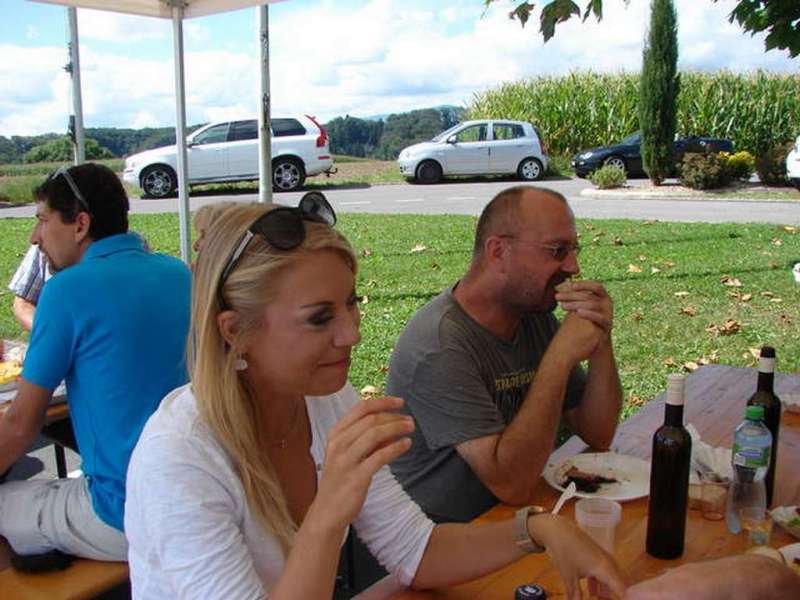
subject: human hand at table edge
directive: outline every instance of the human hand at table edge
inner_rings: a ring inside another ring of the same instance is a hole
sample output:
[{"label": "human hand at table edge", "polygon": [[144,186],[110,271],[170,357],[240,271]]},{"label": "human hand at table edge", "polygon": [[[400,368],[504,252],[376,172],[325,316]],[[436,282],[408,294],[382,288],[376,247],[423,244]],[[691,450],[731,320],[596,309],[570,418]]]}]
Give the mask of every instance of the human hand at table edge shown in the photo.
[{"label": "human hand at table edge", "polygon": [[625,597],[626,584],[618,567],[613,558],[570,520],[556,515],[532,516],[527,523],[531,535],[545,545],[550,560],[558,570],[564,582],[567,600],[581,600],[580,579],[587,578],[603,585],[619,598]]},{"label": "human hand at table edge", "polygon": [[696,600],[775,600],[800,597],[800,578],[793,571],[782,564],[768,557],[753,555],[740,555],[721,559],[684,564],[652,579],[646,580],[628,588],[622,600],[682,600],[687,597]]}]

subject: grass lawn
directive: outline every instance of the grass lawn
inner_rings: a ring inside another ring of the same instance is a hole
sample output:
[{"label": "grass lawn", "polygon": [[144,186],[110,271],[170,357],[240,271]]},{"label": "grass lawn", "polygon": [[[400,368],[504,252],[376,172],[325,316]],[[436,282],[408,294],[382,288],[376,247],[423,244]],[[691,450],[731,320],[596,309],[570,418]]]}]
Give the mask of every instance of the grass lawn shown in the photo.
[{"label": "grass lawn", "polygon": [[[584,248],[580,258],[585,277],[604,280],[615,302],[614,342],[626,400],[626,415],[664,389],[666,374],[712,361],[745,367],[757,364],[753,352],[766,342],[777,346],[779,371],[796,372],[800,363],[800,345],[797,341],[800,322],[800,290],[789,270],[800,258],[800,228],[765,225],[687,224],[615,220],[580,220],[578,226]],[[357,389],[370,385],[382,390],[392,345],[404,324],[418,308],[462,275],[469,261],[475,218],[464,216],[370,215],[342,214],[339,227],[350,239],[360,256],[359,293],[367,296],[363,311],[362,341],[355,353],[351,378]],[[4,283],[0,298],[0,336],[7,338],[23,337],[10,312],[11,296],[5,286],[27,247],[31,219],[0,219],[0,279]],[[144,234],[155,249],[178,255],[177,215],[131,215],[131,227]]]}]

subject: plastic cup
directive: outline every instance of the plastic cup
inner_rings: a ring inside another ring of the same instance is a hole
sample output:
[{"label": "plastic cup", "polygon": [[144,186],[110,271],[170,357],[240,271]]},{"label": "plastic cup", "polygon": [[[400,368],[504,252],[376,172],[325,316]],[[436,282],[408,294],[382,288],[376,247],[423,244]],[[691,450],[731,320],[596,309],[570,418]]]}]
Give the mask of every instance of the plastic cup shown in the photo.
[{"label": "plastic cup", "polygon": [[742,527],[742,531],[746,538],[748,548],[769,545],[772,527],[772,521],[770,513],[765,509],[758,507],[741,507],[738,512],[738,516]]},{"label": "plastic cup", "polygon": [[575,518],[579,527],[610,554],[614,553],[615,529],[621,518],[622,506],[617,502],[603,498],[585,498],[578,501],[575,506]]},{"label": "plastic cup", "polygon": [[715,521],[721,520],[725,517],[729,480],[719,477],[716,473],[710,472],[703,472],[700,474],[701,494],[701,513],[704,519]]}]

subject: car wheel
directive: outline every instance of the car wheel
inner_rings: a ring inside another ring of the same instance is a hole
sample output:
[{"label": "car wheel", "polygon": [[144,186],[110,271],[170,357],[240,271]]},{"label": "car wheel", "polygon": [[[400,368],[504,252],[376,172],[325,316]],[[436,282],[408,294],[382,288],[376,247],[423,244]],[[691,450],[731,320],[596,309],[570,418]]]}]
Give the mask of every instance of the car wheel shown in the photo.
[{"label": "car wheel", "polygon": [[544,171],[542,163],[536,158],[529,157],[523,160],[518,166],[517,173],[519,178],[528,181],[535,181],[540,179],[543,177]]},{"label": "car wheel", "polygon": [[616,167],[620,169],[627,175],[627,167],[625,161],[622,157],[616,155],[612,155],[604,160],[603,166],[611,166]]},{"label": "car wheel", "polygon": [[276,190],[281,191],[293,191],[298,189],[305,183],[305,171],[301,162],[296,159],[290,158],[280,158],[273,161],[273,185]]},{"label": "car wheel", "polygon": [[442,168],[437,162],[430,160],[426,160],[419,165],[416,170],[415,180],[420,183],[425,184],[434,184],[440,181],[442,176]]},{"label": "car wheel", "polygon": [[145,169],[141,176],[141,187],[146,198],[161,198],[166,197],[174,193],[177,188],[177,178],[175,173],[171,167],[164,165],[154,165]]}]

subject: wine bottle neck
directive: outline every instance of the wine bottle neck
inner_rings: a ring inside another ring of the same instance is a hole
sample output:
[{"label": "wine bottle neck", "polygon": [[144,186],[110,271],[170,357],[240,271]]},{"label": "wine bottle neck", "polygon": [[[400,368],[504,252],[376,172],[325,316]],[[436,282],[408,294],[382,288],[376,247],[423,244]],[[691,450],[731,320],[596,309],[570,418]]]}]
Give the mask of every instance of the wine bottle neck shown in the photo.
[{"label": "wine bottle neck", "polygon": [[771,393],[773,392],[774,378],[774,372],[767,372],[759,371],[757,389],[760,391],[765,391]]},{"label": "wine bottle neck", "polygon": [[683,426],[683,415],[684,409],[683,405],[667,404],[665,406],[665,425],[678,427]]}]

